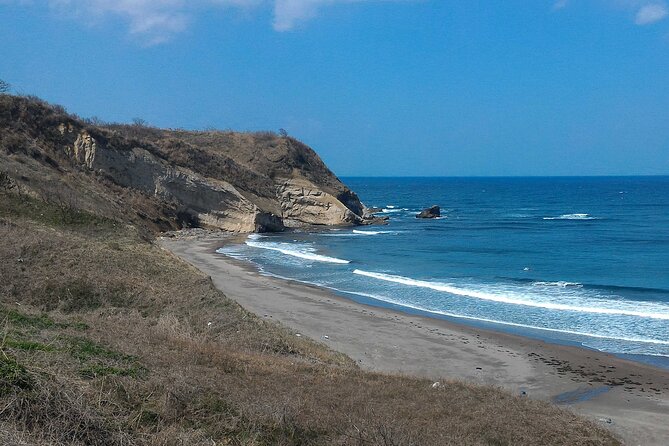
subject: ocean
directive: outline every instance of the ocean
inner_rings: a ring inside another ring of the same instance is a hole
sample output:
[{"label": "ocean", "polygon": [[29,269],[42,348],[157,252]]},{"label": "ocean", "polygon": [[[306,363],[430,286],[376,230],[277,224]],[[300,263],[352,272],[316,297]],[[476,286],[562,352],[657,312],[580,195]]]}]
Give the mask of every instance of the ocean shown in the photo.
[{"label": "ocean", "polygon": [[[356,301],[560,343],[578,345],[669,368],[669,177],[587,177],[581,178],[343,178],[344,183],[357,193],[367,206],[383,208],[381,215],[390,217],[388,225],[301,231],[278,234],[251,234],[244,243],[222,247],[218,253],[251,262],[264,274],[320,286]],[[414,218],[420,210],[431,205],[441,206],[442,218],[429,220]]]}]

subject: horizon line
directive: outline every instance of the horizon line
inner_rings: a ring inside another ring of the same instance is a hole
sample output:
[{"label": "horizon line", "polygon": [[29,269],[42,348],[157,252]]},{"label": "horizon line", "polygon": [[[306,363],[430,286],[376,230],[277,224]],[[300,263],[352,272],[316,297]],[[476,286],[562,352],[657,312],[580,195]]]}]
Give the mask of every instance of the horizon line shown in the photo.
[{"label": "horizon line", "polygon": [[602,175],[336,175],[340,178],[426,178],[424,179],[431,178],[656,178],[669,177],[669,173],[665,174],[624,174]]}]

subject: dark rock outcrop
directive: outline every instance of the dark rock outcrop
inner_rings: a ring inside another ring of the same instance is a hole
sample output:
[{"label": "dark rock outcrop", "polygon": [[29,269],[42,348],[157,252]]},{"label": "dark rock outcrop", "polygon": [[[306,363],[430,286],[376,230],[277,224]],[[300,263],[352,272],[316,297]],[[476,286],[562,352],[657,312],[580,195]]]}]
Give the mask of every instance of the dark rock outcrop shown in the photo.
[{"label": "dark rock outcrop", "polygon": [[427,219],[440,217],[440,207],[436,205],[435,205],[421,211],[420,213],[416,215],[416,218],[425,218]]}]

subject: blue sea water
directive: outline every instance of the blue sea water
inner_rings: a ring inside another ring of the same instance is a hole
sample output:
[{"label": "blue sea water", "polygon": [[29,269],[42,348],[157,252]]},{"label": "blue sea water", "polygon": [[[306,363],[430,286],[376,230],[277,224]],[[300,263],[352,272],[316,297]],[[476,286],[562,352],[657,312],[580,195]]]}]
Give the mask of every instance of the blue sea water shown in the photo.
[{"label": "blue sea water", "polygon": [[[343,180],[370,207],[381,207],[390,220],[388,225],[266,235],[252,234],[245,243],[221,248],[220,253],[255,263],[264,273],[326,287],[355,300],[491,328],[564,343],[570,343],[666,365],[669,357],[669,177],[595,177],[591,178],[347,178]],[[417,219],[414,214],[433,204],[441,205],[442,218],[432,220]]]}]

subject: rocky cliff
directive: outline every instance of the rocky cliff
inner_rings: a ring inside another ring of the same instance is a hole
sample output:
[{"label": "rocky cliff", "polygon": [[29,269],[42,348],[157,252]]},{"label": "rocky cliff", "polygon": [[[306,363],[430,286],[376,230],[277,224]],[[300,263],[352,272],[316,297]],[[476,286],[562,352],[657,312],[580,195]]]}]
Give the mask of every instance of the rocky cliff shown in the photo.
[{"label": "rocky cliff", "polygon": [[155,229],[171,229],[187,226],[201,226],[239,232],[270,231],[313,225],[349,225],[369,223],[363,203],[325,165],[313,150],[295,139],[270,133],[198,132],[159,129],[138,125],[114,125],[86,122],[38,99],[0,95],[0,166],[24,192],[121,220],[143,223]]}]

